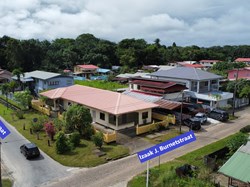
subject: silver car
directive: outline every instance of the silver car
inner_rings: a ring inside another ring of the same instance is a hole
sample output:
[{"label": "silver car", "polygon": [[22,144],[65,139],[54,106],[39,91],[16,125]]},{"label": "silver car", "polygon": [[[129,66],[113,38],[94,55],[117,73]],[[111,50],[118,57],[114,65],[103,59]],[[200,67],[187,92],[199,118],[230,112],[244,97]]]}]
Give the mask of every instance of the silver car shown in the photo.
[{"label": "silver car", "polygon": [[200,112],[196,114],[194,118],[195,118],[199,120],[200,120],[201,124],[205,124],[207,121],[207,115],[204,113],[200,113]]}]

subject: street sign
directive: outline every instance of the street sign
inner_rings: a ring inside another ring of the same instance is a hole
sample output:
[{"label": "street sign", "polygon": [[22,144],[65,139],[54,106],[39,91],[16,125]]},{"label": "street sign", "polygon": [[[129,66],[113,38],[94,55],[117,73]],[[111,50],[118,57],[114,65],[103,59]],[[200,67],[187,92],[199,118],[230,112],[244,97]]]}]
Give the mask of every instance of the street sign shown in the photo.
[{"label": "street sign", "polygon": [[188,132],[176,137],[161,143],[149,148],[144,150],[137,153],[137,155],[141,163],[142,163],[149,160],[159,156],[175,149],[192,142],[196,140],[196,138],[193,132],[194,131],[190,131]]},{"label": "street sign", "polygon": [[0,121],[0,138],[3,139],[9,135],[10,133],[10,132],[1,120]]}]

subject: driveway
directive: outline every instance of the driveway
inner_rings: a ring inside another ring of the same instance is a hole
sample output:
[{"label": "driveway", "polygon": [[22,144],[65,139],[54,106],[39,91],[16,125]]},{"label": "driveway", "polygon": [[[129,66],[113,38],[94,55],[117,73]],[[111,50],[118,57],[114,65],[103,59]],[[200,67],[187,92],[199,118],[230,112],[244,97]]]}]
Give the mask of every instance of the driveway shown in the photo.
[{"label": "driveway", "polygon": [[[76,173],[61,180],[56,182],[52,182],[46,186],[51,187],[72,187],[70,186],[79,187],[100,187],[98,186],[107,187],[125,187],[128,181],[134,176],[146,170],[146,163],[142,164],[139,161],[136,154],[135,154],[128,157],[105,164],[97,167],[91,168],[87,170],[80,170]],[[196,133],[197,141],[174,150],[161,156],[161,162],[166,162],[172,160],[185,154],[226,137],[237,132],[241,128],[249,124],[250,117],[249,112],[250,112],[250,108],[246,108],[245,110],[235,114],[241,117],[233,122],[225,123],[220,123],[206,128],[206,130]],[[150,167],[158,165],[158,158],[150,160]]]},{"label": "driveway", "polygon": [[23,136],[18,133],[14,127],[10,125],[1,117],[0,118],[11,132],[11,134],[5,138],[2,142],[2,149],[1,153],[2,159],[4,166],[8,171],[7,175],[14,178],[14,187],[32,187],[44,185],[50,181],[57,180],[64,177],[71,175],[74,169],[67,167],[61,165],[52,159],[43,152],[41,150],[41,155],[39,158],[32,160],[28,160],[20,153],[19,149],[20,145],[29,142]]}]

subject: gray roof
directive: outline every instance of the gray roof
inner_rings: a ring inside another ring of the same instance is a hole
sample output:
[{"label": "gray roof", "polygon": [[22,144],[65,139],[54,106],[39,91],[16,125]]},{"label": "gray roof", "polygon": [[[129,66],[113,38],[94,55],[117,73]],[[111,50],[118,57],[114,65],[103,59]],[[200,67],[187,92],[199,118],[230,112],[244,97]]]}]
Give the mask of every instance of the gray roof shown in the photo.
[{"label": "gray roof", "polygon": [[172,69],[166,70],[160,70],[156,72],[151,73],[150,76],[155,76],[165,78],[173,78],[180,79],[197,80],[202,80],[219,79],[223,77],[212,73],[195,68],[187,67],[177,67]]},{"label": "gray roof", "polygon": [[143,93],[140,93],[132,91],[126,91],[122,93],[122,94],[130,96],[143,101],[148,102],[154,103],[155,102],[163,98],[159,96],[148,95]]},{"label": "gray roof", "polygon": [[[58,73],[47,72],[45,71],[41,71],[35,70],[37,71],[28,72],[24,73],[24,78],[21,74],[21,80],[25,80],[31,78],[35,78],[45,80],[53,78],[62,75]],[[15,75],[13,78],[13,79],[17,79]]]}]

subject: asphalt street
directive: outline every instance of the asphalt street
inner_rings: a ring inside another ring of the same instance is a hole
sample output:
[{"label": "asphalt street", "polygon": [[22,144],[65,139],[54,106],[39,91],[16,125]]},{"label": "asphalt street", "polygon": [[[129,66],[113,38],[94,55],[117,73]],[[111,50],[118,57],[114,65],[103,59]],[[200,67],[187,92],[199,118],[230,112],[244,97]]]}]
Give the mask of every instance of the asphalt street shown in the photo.
[{"label": "asphalt street", "polygon": [[18,133],[14,127],[10,125],[1,117],[0,118],[4,123],[7,128],[11,131],[10,135],[5,138],[2,142],[1,151],[2,161],[5,167],[8,171],[8,175],[10,175],[14,180],[14,187],[33,187],[37,186],[46,185],[50,181],[57,180],[64,177],[71,175],[74,169],[67,167],[61,165],[49,157],[41,151],[41,155],[38,159],[27,160],[20,152],[19,147],[23,144],[29,142],[23,136]]},{"label": "asphalt street", "polygon": [[[146,163],[141,164],[135,153],[134,155],[96,167],[85,170],[80,170],[73,175],[64,178],[59,181],[55,181],[45,186],[49,187],[101,187],[126,187],[128,181],[134,176],[146,170]],[[195,133],[197,140],[194,142],[174,150],[161,156],[161,162],[166,162],[172,160],[185,154],[228,136],[235,133],[241,128],[249,124],[250,118],[249,111],[250,113],[250,108],[245,108],[245,110],[236,113],[240,118],[230,122],[226,123],[220,123],[212,126],[200,132]],[[150,160],[150,167],[158,165],[158,158]]]}]

